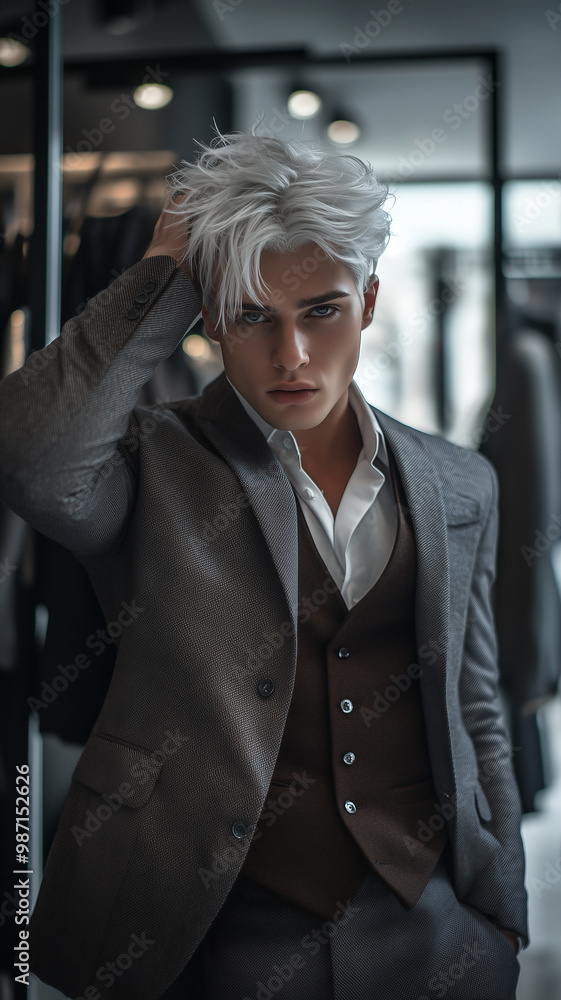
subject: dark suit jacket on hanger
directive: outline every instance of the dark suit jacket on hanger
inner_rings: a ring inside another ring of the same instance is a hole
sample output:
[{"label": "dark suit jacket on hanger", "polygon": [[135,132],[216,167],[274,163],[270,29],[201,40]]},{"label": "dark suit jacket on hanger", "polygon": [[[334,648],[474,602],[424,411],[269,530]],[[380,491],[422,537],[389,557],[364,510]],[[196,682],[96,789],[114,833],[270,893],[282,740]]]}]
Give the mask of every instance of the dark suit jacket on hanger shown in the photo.
[{"label": "dark suit jacket on hanger", "polygon": [[532,707],[556,693],[561,673],[561,600],[552,560],[554,548],[561,538],[561,361],[550,339],[538,330],[524,329],[498,343],[496,392],[486,423],[488,430],[479,450],[494,464],[500,483],[500,528],[497,559],[496,618],[502,680],[515,708]]},{"label": "dark suit jacket on hanger", "polygon": [[[192,284],[169,256],[141,260],[92,301],[45,351],[49,363],[33,375],[33,358],[0,384],[2,494],[6,502],[38,529],[75,552],[88,571],[119,651],[107,698],[74,773],[30,925],[32,971],[70,997],[95,984],[97,968],[124,952],[136,935],[146,952],[111,988],[115,1000],[149,1000],[177,977],[208,929],[236,879],[264,803],[290,703],[296,664],[298,556],[296,499],[284,471],[221,373],[200,395],[158,406],[138,406],[139,390],[162,359],[172,353],[201,308]],[[497,479],[490,462],[475,453],[411,428],[374,409],[396,460],[410,510],[417,551],[416,630],[423,702],[434,785],[449,827],[456,895],[500,925],[527,937],[523,847],[519,831],[520,807],[497,690],[497,648],[490,600],[497,536]],[[246,670],[251,653],[285,622],[293,629],[268,659],[263,674],[274,679],[276,696],[264,700],[258,693],[259,670]],[[232,859],[218,878],[205,885],[200,873],[225,854]],[[105,819],[90,822],[86,820],[103,806]]]}]

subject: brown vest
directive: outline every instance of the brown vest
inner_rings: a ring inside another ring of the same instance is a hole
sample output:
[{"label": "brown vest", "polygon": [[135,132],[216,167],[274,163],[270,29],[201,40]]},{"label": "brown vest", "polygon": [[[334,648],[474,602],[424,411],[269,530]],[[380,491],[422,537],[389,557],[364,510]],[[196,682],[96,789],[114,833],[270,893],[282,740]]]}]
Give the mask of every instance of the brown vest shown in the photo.
[{"label": "brown vest", "polygon": [[407,909],[413,906],[427,884],[446,842],[446,827],[436,806],[419,685],[415,629],[416,549],[400,476],[390,453],[390,465],[398,507],[398,531],[390,558],[376,584],[349,610],[317,550],[298,500],[298,651],[295,683],[282,741],[266,801],[241,872],[274,893],[329,920],[339,904],[352,897],[372,868]]}]

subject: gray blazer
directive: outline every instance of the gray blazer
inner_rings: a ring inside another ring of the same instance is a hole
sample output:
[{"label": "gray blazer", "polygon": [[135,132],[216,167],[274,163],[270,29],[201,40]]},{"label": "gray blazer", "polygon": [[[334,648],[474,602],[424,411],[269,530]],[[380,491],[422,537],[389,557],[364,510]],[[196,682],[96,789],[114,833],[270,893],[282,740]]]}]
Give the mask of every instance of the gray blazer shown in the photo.
[{"label": "gray blazer", "polygon": [[[279,748],[295,678],[297,614],[297,510],[292,487],[279,463],[222,374],[196,396],[160,405],[137,406],[141,388],[161,361],[172,353],[201,309],[197,292],[170,256],[142,259],[89,302],[83,313],[67,322],[60,336],[0,383],[2,499],[32,526],[70,549],[87,569],[119,652],[111,684],[93,731],[74,772],[30,924],[31,970],[71,998],[108,981],[117,958],[131,967],[112,982],[113,999],[153,1000],[175,979],[201,941],[236,879],[264,803]],[[453,851],[457,897],[502,926],[527,937],[521,810],[497,688],[497,649],[491,602],[497,539],[497,477],[489,461],[476,453],[409,427],[373,408],[395,457],[408,500],[417,547],[416,623],[421,690],[436,794],[435,817],[445,816]],[[95,669],[96,647],[86,636],[73,664],[65,665],[68,684],[79,683],[82,670]],[[275,697],[260,697],[258,684],[265,676],[275,679]]]}]

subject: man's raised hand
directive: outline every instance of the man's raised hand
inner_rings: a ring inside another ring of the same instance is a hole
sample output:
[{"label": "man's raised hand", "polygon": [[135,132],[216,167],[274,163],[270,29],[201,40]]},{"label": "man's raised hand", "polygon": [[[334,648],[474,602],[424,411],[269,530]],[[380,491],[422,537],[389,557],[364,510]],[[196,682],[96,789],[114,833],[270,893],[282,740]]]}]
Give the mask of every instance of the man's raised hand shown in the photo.
[{"label": "man's raised hand", "polygon": [[172,201],[176,204],[184,198],[185,194],[181,192],[176,192],[175,196],[167,195],[164,207],[155,225],[152,239],[145,252],[142,259],[152,256],[165,255],[171,256],[176,260],[178,265],[195,285],[200,293],[200,287],[197,277],[193,275],[186,261],[182,261],[188,244],[188,231],[186,221],[182,226],[178,221],[178,215],[166,211]]}]

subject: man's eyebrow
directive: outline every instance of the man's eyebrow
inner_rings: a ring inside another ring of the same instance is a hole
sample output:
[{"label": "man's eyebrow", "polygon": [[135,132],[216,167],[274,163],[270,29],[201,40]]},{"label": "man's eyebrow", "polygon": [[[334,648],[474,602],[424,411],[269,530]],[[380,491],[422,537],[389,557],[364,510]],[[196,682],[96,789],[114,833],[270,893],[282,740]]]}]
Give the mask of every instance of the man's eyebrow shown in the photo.
[{"label": "man's eyebrow", "polygon": [[[298,309],[305,308],[316,305],[322,304],[336,298],[349,297],[350,293],[345,292],[341,290],[336,289],[311,298],[299,300],[296,304]],[[242,303],[241,309],[250,310],[272,313],[278,311],[272,306],[259,305],[254,303]]]}]

